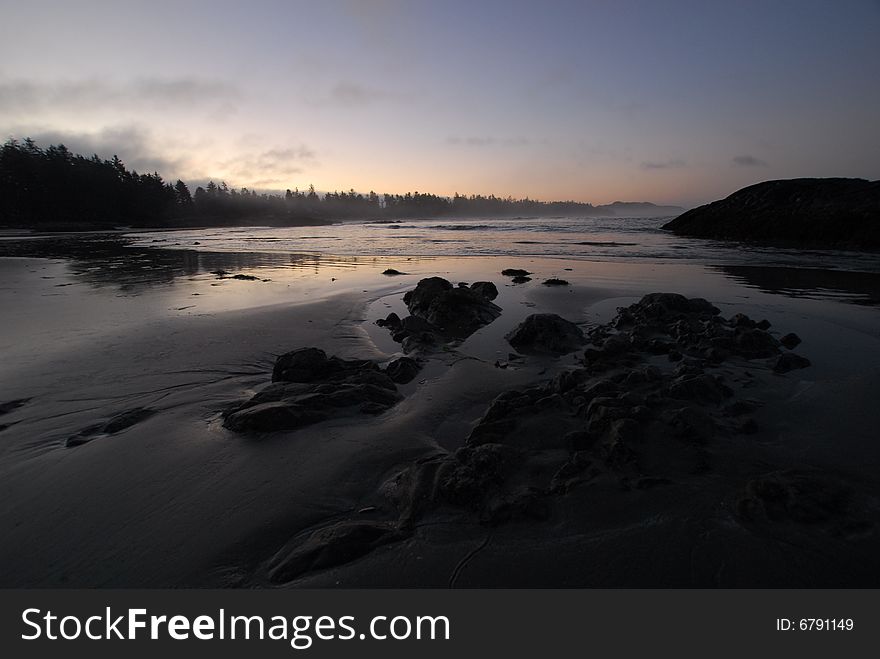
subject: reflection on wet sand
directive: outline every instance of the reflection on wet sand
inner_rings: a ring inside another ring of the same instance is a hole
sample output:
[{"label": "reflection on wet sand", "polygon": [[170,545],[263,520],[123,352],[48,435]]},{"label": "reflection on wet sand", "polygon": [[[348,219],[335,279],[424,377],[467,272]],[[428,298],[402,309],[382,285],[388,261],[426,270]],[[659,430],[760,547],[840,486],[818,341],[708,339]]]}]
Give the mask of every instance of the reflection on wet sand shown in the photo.
[{"label": "reflection on wet sand", "polygon": [[880,306],[880,273],[875,273],[806,268],[778,267],[735,265],[711,266],[736,282],[751,288],[755,288],[767,293],[796,297],[817,298],[827,299],[832,298],[851,303],[870,306]]},{"label": "reflection on wet sand", "polygon": [[321,268],[344,269],[375,262],[375,257],[337,256],[313,253],[253,252],[210,252],[187,249],[168,249],[134,246],[130,238],[114,234],[92,235],[70,235],[33,239],[0,241],[0,257],[21,257],[63,259],[68,262],[71,274],[80,281],[96,287],[113,286],[123,293],[134,295],[152,287],[172,284],[177,278],[188,278],[218,271],[237,273],[263,269],[288,269],[318,273]]}]

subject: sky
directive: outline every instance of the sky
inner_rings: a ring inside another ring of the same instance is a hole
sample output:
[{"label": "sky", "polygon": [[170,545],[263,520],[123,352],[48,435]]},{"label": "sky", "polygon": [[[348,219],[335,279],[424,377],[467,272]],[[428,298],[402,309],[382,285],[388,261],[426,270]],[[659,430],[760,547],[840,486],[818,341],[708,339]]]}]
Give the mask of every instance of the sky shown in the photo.
[{"label": "sky", "polygon": [[256,190],[315,189],[480,194],[607,203],[622,200],[694,206],[762,180],[808,176],[880,177],[880,0],[642,1],[399,0],[199,2],[154,0],[147,2],[0,0],[0,138],[32,137],[42,146],[63,143],[76,153],[120,156],[129,167],[198,185],[209,179]]}]

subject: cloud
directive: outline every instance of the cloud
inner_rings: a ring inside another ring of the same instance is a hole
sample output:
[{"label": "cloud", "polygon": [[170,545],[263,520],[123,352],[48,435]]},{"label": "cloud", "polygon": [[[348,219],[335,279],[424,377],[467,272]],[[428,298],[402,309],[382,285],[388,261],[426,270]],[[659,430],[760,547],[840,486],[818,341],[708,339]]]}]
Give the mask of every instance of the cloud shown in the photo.
[{"label": "cloud", "polygon": [[25,80],[0,80],[0,113],[40,113],[48,110],[75,111],[87,111],[99,109],[165,108],[172,107],[190,108],[199,106],[220,104],[227,112],[232,102],[240,97],[240,92],[236,87],[224,82],[194,78],[144,78],[125,83],[114,83],[95,79],[74,81],[36,82]]},{"label": "cloud", "polygon": [[501,138],[488,136],[484,137],[477,136],[465,137],[452,136],[446,139],[447,144],[456,146],[485,147],[503,146],[510,147],[526,146],[531,144],[531,139],[521,136],[509,137]]},{"label": "cloud", "polygon": [[302,173],[306,168],[318,166],[317,157],[314,150],[304,144],[292,147],[282,148],[274,148],[258,152],[246,153],[234,159],[218,163],[219,168],[224,176],[228,176],[236,186],[242,184],[255,187],[288,186],[291,176]]},{"label": "cloud", "polygon": [[104,159],[117,155],[121,158],[128,168],[144,173],[157,172],[166,176],[179,171],[184,161],[178,158],[171,158],[156,153],[152,144],[152,134],[140,125],[125,125],[104,128],[94,132],[79,132],[50,129],[36,129],[18,128],[8,135],[20,140],[31,137],[39,147],[45,148],[51,145],[63,144],[73,153],[88,157],[95,154]]},{"label": "cloud", "polygon": [[686,166],[685,160],[678,159],[672,159],[664,161],[643,161],[640,166],[641,169],[646,170],[660,170],[682,168]]},{"label": "cloud", "polygon": [[327,93],[322,96],[313,97],[308,100],[310,104],[320,106],[332,106],[344,108],[352,108],[365,107],[379,102],[398,101],[408,100],[405,95],[399,94],[349,81],[342,81],[333,86]]},{"label": "cloud", "polygon": [[731,161],[732,165],[740,167],[765,167],[769,164],[765,161],[750,155],[735,156]]}]

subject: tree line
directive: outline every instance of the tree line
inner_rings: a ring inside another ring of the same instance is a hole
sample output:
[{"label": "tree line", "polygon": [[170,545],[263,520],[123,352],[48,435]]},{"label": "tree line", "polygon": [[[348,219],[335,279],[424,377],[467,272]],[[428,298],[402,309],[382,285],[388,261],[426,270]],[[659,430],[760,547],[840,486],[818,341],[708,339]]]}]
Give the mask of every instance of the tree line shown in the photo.
[{"label": "tree line", "polygon": [[288,189],[284,194],[258,193],[247,188],[233,189],[225,183],[211,182],[192,191],[183,180],[168,183],[156,172],[146,174],[131,170],[116,156],[108,160],[95,155],[88,157],[72,153],[62,144],[41,148],[30,138],[21,141],[10,139],[0,149],[0,225],[43,229],[64,228],[97,228],[115,226],[168,226],[319,223],[352,218],[379,219],[446,216],[589,215],[597,211],[591,204],[578,202],[551,202],[478,195],[445,197],[427,193],[386,194],[332,191],[320,194],[311,185],[306,191]]}]

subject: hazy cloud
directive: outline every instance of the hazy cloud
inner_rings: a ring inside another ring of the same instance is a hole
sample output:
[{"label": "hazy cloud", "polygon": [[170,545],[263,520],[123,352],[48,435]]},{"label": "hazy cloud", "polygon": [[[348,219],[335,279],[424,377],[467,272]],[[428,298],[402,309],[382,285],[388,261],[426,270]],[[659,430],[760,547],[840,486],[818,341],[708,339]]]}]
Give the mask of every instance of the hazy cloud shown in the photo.
[{"label": "hazy cloud", "polygon": [[240,97],[240,92],[233,86],[223,82],[193,78],[160,79],[156,78],[147,78],[119,84],[98,80],[36,82],[25,80],[10,80],[0,81],[0,112],[39,112],[47,110],[60,110],[128,109],[148,106],[152,108],[182,107],[186,108],[221,103],[227,111],[232,101]]},{"label": "hazy cloud", "polygon": [[732,158],[732,164],[741,167],[765,167],[769,164],[765,161],[750,155],[743,155]]},{"label": "hazy cloud", "polygon": [[236,185],[243,184],[254,187],[283,186],[289,185],[291,176],[302,173],[306,168],[317,166],[316,152],[303,144],[293,147],[268,149],[260,152],[253,152],[218,164]]},{"label": "hazy cloud", "polygon": [[643,161],[640,166],[642,170],[658,170],[684,168],[686,165],[685,161],[680,159],[671,159],[664,161]]},{"label": "hazy cloud", "polygon": [[105,128],[95,132],[78,132],[49,129],[17,129],[9,135],[20,140],[30,136],[40,148],[45,148],[51,145],[63,144],[73,153],[89,157],[95,153],[103,159],[108,159],[117,154],[128,167],[142,173],[151,173],[155,171],[165,176],[178,171],[183,163],[181,159],[170,158],[156,153],[152,143],[152,137],[149,131],[138,125],[128,125]]},{"label": "hazy cloud", "polygon": [[402,95],[348,81],[338,83],[329,90],[327,94],[317,97],[311,98],[309,102],[314,105],[327,105],[346,108],[364,107],[380,102],[406,100]]}]

